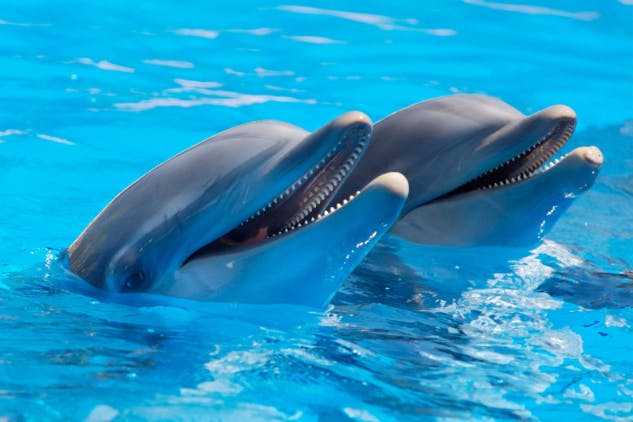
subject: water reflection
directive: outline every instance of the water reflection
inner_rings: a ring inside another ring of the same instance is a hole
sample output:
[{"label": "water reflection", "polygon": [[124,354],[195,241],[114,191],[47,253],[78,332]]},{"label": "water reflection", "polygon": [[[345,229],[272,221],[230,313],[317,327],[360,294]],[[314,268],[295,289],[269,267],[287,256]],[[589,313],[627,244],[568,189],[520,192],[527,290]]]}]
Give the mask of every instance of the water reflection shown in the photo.
[{"label": "water reflection", "polygon": [[599,18],[600,16],[599,12],[591,11],[571,12],[563,10],[533,5],[515,4],[494,2],[483,0],[462,0],[464,3],[498,10],[522,13],[528,14],[557,16],[584,21],[592,21]]},{"label": "water reflection", "polygon": [[454,29],[446,28],[428,29],[430,28],[419,28],[417,19],[410,18],[404,19],[398,19],[383,15],[329,9],[295,5],[277,6],[278,10],[294,13],[302,14],[326,16],[338,18],[358,23],[370,25],[385,31],[413,31],[425,33],[431,35],[443,37],[456,35],[457,33]]},{"label": "water reflection", "polygon": [[79,58],[75,61],[81,64],[93,66],[102,70],[114,71],[128,73],[134,73],[135,69],[131,67],[116,64],[106,60],[95,61],[94,59],[83,57],[85,58]]}]

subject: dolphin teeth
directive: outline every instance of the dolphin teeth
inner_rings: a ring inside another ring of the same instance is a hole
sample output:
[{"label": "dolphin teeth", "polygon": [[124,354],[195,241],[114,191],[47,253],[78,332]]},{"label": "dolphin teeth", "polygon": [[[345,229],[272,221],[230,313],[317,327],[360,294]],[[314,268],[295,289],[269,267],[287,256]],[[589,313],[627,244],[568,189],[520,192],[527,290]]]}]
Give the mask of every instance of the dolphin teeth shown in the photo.
[{"label": "dolphin teeth", "polygon": [[[306,182],[321,172],[329,178],[327,180],[319,175],[319,180],[315,180],[314,186],[306,190],[298,209],[291,220],[281,228],[267,237],[275,237],[317,221],[321,218],[330,214],[343,206],[353,199],[354,195],[350,195],[349,199],[345,199],[342,203],[330,206],[329,210],[318,210],[319,205],[324,206],[325,202],[336,189],[349,173],[364,151],[369,141],[369,136],[365,136],[357,140],[354,147],[350,150],[343,152],[344,148],[349,144],[351,134],[348,134],[311,169],[306,173],[300,176],[280,194],[261,209],[240,224],[242,226],[270,213],[273,207],[277,207],[279,203],[285,201],[298,191],[305,189]],[[346,154],[345,160],[336,164],[330,162],[333,157]]]}]

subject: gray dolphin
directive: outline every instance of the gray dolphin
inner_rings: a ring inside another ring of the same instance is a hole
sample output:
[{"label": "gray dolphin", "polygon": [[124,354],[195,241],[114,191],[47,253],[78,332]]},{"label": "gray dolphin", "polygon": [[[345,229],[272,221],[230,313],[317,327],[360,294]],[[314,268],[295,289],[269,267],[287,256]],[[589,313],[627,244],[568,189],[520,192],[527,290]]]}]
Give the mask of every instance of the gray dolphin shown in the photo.
[{"label": "gray dolphin", "polygon": [[342,185],[338,198],[355,191],[377,175],[389,171],[399,172],[406,176],[410,185],[410,192],[401,217],[392,229],[393,233],[417,243],[459,246],[486,245],[528,245],[543,237],[562,213],[578,195],[593,184],[603,161],[600,150],[595,147],[578,148],[562,158],[543,167],[572,135],[576,122],[575,112],[567,106],[556,105],[527,116],[500,100],[482,95],[453,95],[422,102],[396,112],[375,124],[370,144],[362,160]]},{"label": "gray dolphin", "polygon": [[154,168],[115,197],[67,249],[70,270],[95,286],[118,292],[147,292],[201,300],[230,301],[254,303],[289,303],[317,306],[327,303],[340,284],[398,217],[408,193],[408,183],[402,175],[394,173],[381,175],[363,189],[326,211],[330,200],[365,150],[371,133],[370,118],[359,112],[349,112],[311,134],[288,123],[272,121],[253,122],[227,130],[190,148]]}]

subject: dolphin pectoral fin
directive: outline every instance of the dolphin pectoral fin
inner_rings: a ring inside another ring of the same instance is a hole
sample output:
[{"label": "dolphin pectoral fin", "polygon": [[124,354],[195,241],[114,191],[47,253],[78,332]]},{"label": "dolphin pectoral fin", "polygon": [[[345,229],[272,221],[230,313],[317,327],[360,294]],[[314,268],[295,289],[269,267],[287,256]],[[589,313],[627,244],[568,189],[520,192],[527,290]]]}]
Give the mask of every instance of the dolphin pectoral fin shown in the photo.
[{"label": "dolphin pectoral fin", "polygon": [[478,190],[462,195],[432,202],[417,208],[405,215],[392,228],[393,233],[405,239],[418,243],[448,246],[500,245],[521,246],[529,246],[543,238],[578,195],[591,187],[597,176],[603,160],[600,150],[595,147],[580,147],[565,156],[556,164],[519,183],[482,190]]},{"label": "dolphin pectoral fin", "polygon": [[382,236],[398,218],[408,194],[408,183],[405,177],[398,173],[386,173],[376,178],[351,200],[346,200],[344,204],[327,212],[318,220],[295,230],[250,246],[238,247],[219,254],[200,256],[188,262],[176,272],[174,281],[161,290],[151,292],[200,300],[249,303],[286,303],[319,307],[327,304],[338,288]]}]

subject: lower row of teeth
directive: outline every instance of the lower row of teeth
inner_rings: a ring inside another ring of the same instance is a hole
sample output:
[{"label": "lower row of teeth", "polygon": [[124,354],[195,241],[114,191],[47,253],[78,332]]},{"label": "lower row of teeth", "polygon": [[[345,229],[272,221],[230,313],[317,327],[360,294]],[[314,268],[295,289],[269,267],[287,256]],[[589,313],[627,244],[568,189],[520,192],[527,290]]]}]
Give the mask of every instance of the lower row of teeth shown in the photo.
[{"label": "lower row of teeth", "polygon": [[340,202],[335,205],[331,206],[328,210],[325,210],[316,217],[312,217],[309,221],[307,220],[302,220],[286,227],[282,230],[268,237],[272,238],[285,233],[290,232],[296,229],[300,228],[304,225],[311,224],[325,217],[346,205],[356,197],[361,191],[357,191],[355,194],[351,195],[347,198]]}]

